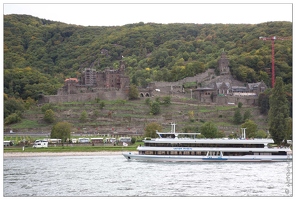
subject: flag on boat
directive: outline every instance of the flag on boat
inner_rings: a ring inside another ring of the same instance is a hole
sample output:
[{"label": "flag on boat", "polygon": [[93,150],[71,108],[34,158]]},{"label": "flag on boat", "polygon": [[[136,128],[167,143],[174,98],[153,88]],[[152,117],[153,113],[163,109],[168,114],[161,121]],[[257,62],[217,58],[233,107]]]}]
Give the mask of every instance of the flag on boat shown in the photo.
[{"label": "flag on boat", "polygon": [[128,146],[128,144],[124,142],[123,141],[123,146]]}]

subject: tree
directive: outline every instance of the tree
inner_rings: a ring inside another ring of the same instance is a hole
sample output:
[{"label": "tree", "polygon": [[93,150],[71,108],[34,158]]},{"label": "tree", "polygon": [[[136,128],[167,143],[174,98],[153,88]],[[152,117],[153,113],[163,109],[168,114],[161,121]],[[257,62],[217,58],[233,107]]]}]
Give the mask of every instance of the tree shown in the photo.
[{"label": "tree", "polygon": [[4,111],[4,118],[5,118],[14,113],[22,113],[25,109],[24,101],[23,100],[19,98],[17,99],[13,97],[12,98],[8,98],[4,100],[4,107],[3,105]]},{"label": "tree", "polygon": [[190,56],[188,52],[186,50],[183,54],[183,57],[184,61],[188,61],[188,60]]},{"label": "tree", "polygon": [[153,123],[149,123],[145,128],[145,132],[144,136],[147,137],[156,138],[159,136],[156,134],[156,130],[160,132],[162,131],[162,129],[161,125],[155,122],[151,122]]},{"label": "tree", "polygon": [[160,106],[159,102],[156,101],[151,104],[150,112],[152,115],[156,115],[160,113]]},{"label": "tree", "polygon": [[41,111],[44,113],[48,110],[50,109],[53,110],[53,104],[51,103],[47,103],[45,104],[41,107]]},{"label": "tree", "polygon": [[184,133],[198,133],[199,131],[199,127],[197,126],[186,126],[182,129]]},{"label": "tree", "polygon": [[265,93],[260,93],[259,95],[258,102],[260,110],[260,113],[266,115],[268,114],[269,108],[270,108],[269,103],[270,90],[266,91],[263,92]]},{"label": "tree", "polygon": [[86,111],[84,110],[81,114],[81,115],[79,119],[81,122],[86,122],[87,120],[88,115]]},{"label": "tree", "polygon": [[293,126],[293,121],[291,117],[289,117],[288,119],[287,117],[286,123],[287,127],[287,131],[286,138],[284,139],[288,140],[292,140],[292,136]]},{"label": "tree", "polygon": [[243,104],[240,102],[238,102],[238,108],[241,108]]},{"label": "tree", "polygon": [[218,130],[214,123],[212,122],[208,122],[204,123],[201,127],[201,134],[205,136],[207,138],[216,138],[218,134]]},{"label": "tree", "polygon": [[258,130],[255,135],[255,138],[267,138],[268,135],[267,134],[264,130]]},{"label": "tree", "polygon": [[236,70],[235,68],[233,72],[234,74],[237,78],[239,80],[245,82],[255,82],[257,78],[256,73],[254,70],[255,69],[250,68],[247,66],[240,65]]},{"label": "tree", "polygon": [[171,104],[171,97],[170,96],[167,96],[163,97],[163,103],[164,105],[168,105]]},{"label": "tree", "polygon": [[288,128],[286,123],[287,119],[289,116],[289,108],[288,101],[285,94],[283,82],[281,77],[277,77],[275,85],[273,89],[269,100],[270,104],[270,109],[268,115],[269,131],[273,139],[276,144],[280,145],[282,142],[286,137]]},{"label": "tree", "polygon": [[44,120],[49,123],[53,123],[55,120],[55,118],[53,110],[49,109],[48,111],[47,109],[44,115]]},{"label": "tree", "polygon": [[234,124],[239,125],[237,124],[241,124],[242,120],[242,116],[239,108],[238,107],[235,111],[233,118],[233,120]]},{"label": "tree", "polygon": [[62,140],[62,144],[64,147],[64,143],[66,140],[71,138],[71,124],[67,122],[59,122],[55,124],[52,128],[50,137],[53,138],[60,139]]},{"label": "tree", "polygon": [[255,122],[251,120],[248,120],[240,126],[243,128],[246,128],[246,137],[249,138],[254,138],[256,134],[257,130],[257,126],[258,127],[256,123]]},{"label": "tree", "polygon": [[136,86],[137,85],[131,84],[130,87],[129,91],[128,96],[130,100],[134,100],[140,98],[138,97],[139,93],[139,92]]},{"label": "tree", "polygon": [[243,116],[243,121],[246,122],[246,120],[250,119],[251,117],[251,111],[250,110],[246,110]]},{"label": "tree", "polygon": [[[5,55],[3,59],[4,77],[4,87],[5,93],[26,99],[29,95],[34,100],[40,90],[45,94],[55,94],[58,88],[62,86],[65,77],[76,77],[74,71],[79,69],[80,64],[87,65],[98,58],[99,62],[96,67],[103,69],[110,66],[119,67],[116,61],[120,58],[126,61],[127,66],[126,71],[128,76],[133,78],[131,82],[136,84],[140,83],[138,75],[133,76],[137,70],[149,67],[153,72],[158,66],[157,73],[157,81],[171,81],[175,79],[171,75],[173,66],[186,66],[184,74],[194,73],[193,66],[196,70],[201,69],[195,64],[189,67],[190,61],[203,63],[205,69],[216,68],[219,49],[223,48],[228,49],[231,59],[231,66],[234,76],[242,80],[253,82],[248,80],[264,80],[265,83],[269,82],[267,74],[264,69],[271,66],[267,56],[270,50],[267,43],[261,42],[253,37],[259,33],[269,33],[272,26],[274,35],[292,36],[291,22],[270,22],[268,26],[230,25],[227,29],[222,25],[202,26],[197,29],[194,24],[175,24],[163,25],[139,24],[120,27],[77,27],[27,16],[11,15],[4,15],[4,49]],[[277,42],[277,75],[282,76],[285,83],[292,83],[292,41]],[[172,72],[176,78],[184,78],[183,70]],[[152,79],[152,73],[147,73],[141,81],[144,86],[146,79]],[[90,55],[90,48],[95,52],[105,49],[96,56]],[[176,63],[181,57],[183,62]],[[55,87],[44,87],[51,84]],[[244,34],[244,39],[238,36]],[[46,25],[46,32],[44,32],[44,25]],[[94,39],[93,35],[98,35]]]},{"label": "tree", "polygon": [[29,97],[28,97],[25,102],[25,107],[26,109],[30,109],[32,106],[36,104],[35,100]]},{"label": "tree", "polygon": [[9,124],[16,123],[21,121],[21,117],[16,113],[13,113],[11,114],[5,118],[4,123],[4,124],[8,125]]}]

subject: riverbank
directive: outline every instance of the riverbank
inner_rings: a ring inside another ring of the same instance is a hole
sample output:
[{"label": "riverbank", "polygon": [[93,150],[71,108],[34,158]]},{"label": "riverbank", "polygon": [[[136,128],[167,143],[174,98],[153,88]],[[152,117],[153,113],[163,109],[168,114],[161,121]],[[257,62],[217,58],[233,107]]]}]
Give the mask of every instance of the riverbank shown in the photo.
[{"label": "riverbank", "polygon": [[48,156],[109,156],[120,155],[124,152],[120,151],[115,151],[117,152],[111,151],[98,151],[96,152],[15,152],[3,153],[3,157],[36,157],[41,156],[39,157]]}]

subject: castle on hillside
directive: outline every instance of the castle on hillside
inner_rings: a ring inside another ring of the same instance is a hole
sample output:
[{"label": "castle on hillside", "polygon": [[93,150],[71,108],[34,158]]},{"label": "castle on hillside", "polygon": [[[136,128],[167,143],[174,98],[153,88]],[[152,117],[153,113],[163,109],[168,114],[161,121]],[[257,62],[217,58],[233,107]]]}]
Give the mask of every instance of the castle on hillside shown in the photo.
[{"label": "castle on hillside", "polygon": [[[265,91],[267,88],[266,84],[263,81],[254,83],[244,83],[234,79],[231,74],[229,66],[229,60],[227,57],[225,52],[223,51],[217,65],[218,76],[215,75],[214,69],[209,69],[205,72],[197,75],[193,77],[187,77],[182,80],[175,82],[154,82],[154,87],[158,90],[164,93],[180,96],[185,96],[196,100],[201,103],[225,105],[226,104],[236,104],[239,102],[249,105],[258,105],[258,97],[260,93]],[[196,82],[197,87],[193,89],[185,90],[184,85],[189,82]]]},{"label": "castle on hillside", "polygon": [[240,83],[237,81],[235,81],[231,75],[229,67],[229,61],[224,51],[223,51],[220,58],[218,62],[218,68],[220,75],[218,79],[210,81],[205,87],[200,87],[193,90],[194,97],[200,102],[204,103],[233,104],[237,104],[240,100],[247,104],[256,105],[259,94],[267,89],[266,85],[263,81],[254,83]]},{"label": "castle on hillside", "polygon": [[[233,78],[230,71],[228,59],[225,52],[223,51],[219,60],[218,59],[217,68],[220,75],[216,76],[213,69],[209,69],[205,72],[192,77],[187,77],[181,80],[174,82],[151,82],[147,88],[138,88],[140,98],[151,97],[155,95],[175,95],[183,97],[188,97],[196,100],[201,103],[206,103],[223,105],[228,104],[236,104],[239,102],[249,105],[258,105],[258,97],[260,93],[265,91],[267,87],[263,81],[255,83],[243,83]],[[120,61],[118,69],[107,68],[103,71],[98,71],[92,67],[84,68],[81,74],[81,77],[73,78],[69,78],[64,81],[64,86],[58,90],[57,95],[46,95],[38,102],[43,103],[51,103],[77,101],[86,101],[93,100],[97,98],[105,100],[127,99],[129,90],[130,79],[125,74],[125,65],[124,61]],[[185,90],[184,85],[189,82],[196,82],[197,87],[189,90]]]},{"label": "castle on hillside", "polygon": [[124,61],[120,61],[119,69],[115,69],[107,68],[103,71],[98,71],[91,66],[83,69],[81,73],[81,77],[73,78],[66,78],[62,87],[57,90],[57,95],[47,95],[43,96],[39,99],[39,103],[52,103],[67,102],[88,101],[93,100],[97,98],[104,100],[128,99],[128,96],[130,80],[129,77],[125,75],[125,65]]},{"label": "castle on hillside", "polygon": [[130,82],[129,77],[124,75],[125,69],[125,65],[124,61],[120,61],[119,69],[114,70],[114,69],[107,68],[103,71],[97,71],[93,67],[86,68],[82,71],[80,79],[76,78],[69,78],[64,81],[64,86],[58,90],[57,95],[65,95],[85,93],[89,90],[89,92],[93,92],[104,89],[107,90],[115,90],[119,91],[124,89],[129,86]]},{"label": "castle on hillside", "polygon": [[229,61],[227,57],[226,58],[226,53],[223,51],[221,55],[221,57],[218,62],[218,67],[220,75],[226,75],[230,74],[230,70],[228,64],[229,66]]}]

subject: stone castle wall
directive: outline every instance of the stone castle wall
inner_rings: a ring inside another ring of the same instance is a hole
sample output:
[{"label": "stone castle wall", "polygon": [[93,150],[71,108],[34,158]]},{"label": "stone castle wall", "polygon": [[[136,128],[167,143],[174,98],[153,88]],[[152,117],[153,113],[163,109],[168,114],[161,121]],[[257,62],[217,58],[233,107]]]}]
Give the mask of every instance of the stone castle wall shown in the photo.
[{"label": "stone castle wall", "polygon": [[244,105],[253,105],[258,106],[258,96],[220,96],[216,98],[216,103],[220,105],[223,105],[231,103],[232,104],[238,105],[239,101],[240,102]]},{"label": "stone castle wall", "polygon": [[85,101],[89,101],[94,100],[97,98],[101,99],[102,100],[115,100],[120,99],[124,100],[128,98],[128,90],[112,90],[110,91],[102,90],[97,92],[91,93],[69,94],[67,95],[47,95],[43,97],[40,101],[40,103],[55,103],[70,102]]},{"label": "stone castle wall", "polygon": [[187,77],[181,80],[174,82],[162,82],[164,81],[156,82],[152,82],[154,83],[156,88],[167,88],[173,86],[181,86],[185,83],[190,82],[203,82],[209,80],[211,80],[212,76],[216,74],[214,74],[214,69],[209,69],[204,72],[205,73],[198,74],[192,77]]}]

